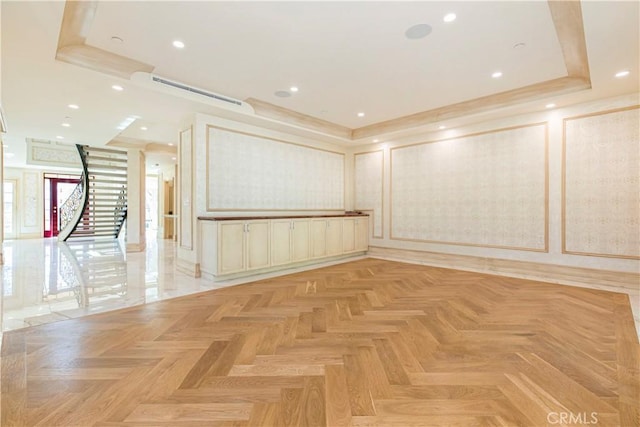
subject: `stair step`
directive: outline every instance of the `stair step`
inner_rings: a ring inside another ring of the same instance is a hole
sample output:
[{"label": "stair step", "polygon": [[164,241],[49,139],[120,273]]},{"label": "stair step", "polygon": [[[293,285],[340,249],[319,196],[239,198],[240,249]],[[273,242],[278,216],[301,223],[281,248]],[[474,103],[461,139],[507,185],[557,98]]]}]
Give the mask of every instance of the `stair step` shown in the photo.
[{"label": "stair step", "polygon": [[109,236],[113,239],[117,237],[114,237],[114,233],[111,231],[91,231],[85,230],[83,231],[75,231],[70,235],[74,236],[73,235],[80,237],[81,236]]},{"label": "stair step", "polygon": [[90,172],[91,173],[100,170],[115,170],[126,171],[128,170],[127,166],[119,166],[105,165],[94,163],[88,162],[87,164],[87,168]]},{"label": "stair step", "polygon": [[90,176],[89,182],[90,186],[93,183],[107,183],[117,185],[126,185],[126,181],[110,179],[106,179],[92,178]]},{"label": "stair step", "polygon": [[98,190],[103,191],[101,190],[110,191],[117,191],[122,192],[122,191],[126,192],[126,186],[122,186],[121,184],[115,184],[114,186],[96,185],[91,185],[89,186],[89,190]]},{"label": "stair step", "polygon": [[116,173],[102,172],[89,170],[89,173],[90,177],[89,181],[93,181],[92,180],[91,176],[110,177],[121,178],[125,178],[127,177],[126,172],[124,173]]},{"label": "stair step", "polygon": [[86,219],[78,223],[78,227],[88,227],[92,225],[101,224],[109,224],[114,225],[112,224],[120,225],[124,221],[124,217],[119,217],[115,220],[112,216],[110,220],[107,216],[107,219],[98,217],[94,218]]},{"label": "stair step", "polygon": [[[111,209],[111,213],[116,211],[116,209],[113,204],[111,204],[91,203],[89,206],[86,210],[93,211],[101,210],[102,211],[106,211],[103,208]],[[124,209],[118,209],[118,211],[122,211],[126,210],[126,206],[125,205]],[[98,208],[100,209],[95,209]]]},{"label": "stair step", "polygon": [[104,189],[98,189],[91,187],[90,186],[88,190],[89,194],[102,194],[111,195],[126,194],[126,190],[121,189],[123,188],[113,187]]},{"label": "stair step", "polygon": [[89,146],[85,145],[84,147],[83,145],[84,152],[89,154],[93,152],[117,154],[118,155],[127,156],[127,152],[125,151],[118,150],[106,148]]},{"label": "stair step", "polygon": [[93,156],[89,155],[87,156],[87,160],[88,162],[101,161],[112,162],[125,163],[128,161],[127,158],[115,157],[109,157]]},{"label": "stair step", "polygon": [[89,193],[89,201],[93,201],[95,202],[99,201],[104,202],[112,202],[125,201],[122,199],[116,194],[109,196],[109,194],[95,193]]}]

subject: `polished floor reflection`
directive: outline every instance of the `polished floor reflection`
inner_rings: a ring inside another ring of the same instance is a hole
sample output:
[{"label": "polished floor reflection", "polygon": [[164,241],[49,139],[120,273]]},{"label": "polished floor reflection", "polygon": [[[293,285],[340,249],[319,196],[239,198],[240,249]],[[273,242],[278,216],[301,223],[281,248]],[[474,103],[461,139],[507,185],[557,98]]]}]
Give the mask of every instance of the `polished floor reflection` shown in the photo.
[{"label": "polished floor reflection", "polygon": [[[3,248],[5,263],[1,268],[2,294],[0,309],[1,332],[58,321],[158,301],[232,285],[354,260],[358,257],[245,278],[215,282],[201,278],[195,278],[175,270],[175,255],[176,243],[171,240],[155,240],[155,235],[150,233],[147,237],[147,247],[144,252],[126,253],[123,239],[60,243],[55,238],[45,239],[10,240],[4,242]],[[636,289],[589,286],[580,286],[628,294],[638,334],[640,332],[640,291]]]},{"label": "polished floor reflection", "polygon": [[174,263],[175,243],[170,240],[157,240],[150,238],[146,252],[126,253],[123,240],[116,239],[63,243],[53,239],[36,239],[5,241],[4,246],[5,263],[2,269],[2,330],[5,331],[67,319],[170,298],[216,288],[225,285],[191,277],[175,270]]}]

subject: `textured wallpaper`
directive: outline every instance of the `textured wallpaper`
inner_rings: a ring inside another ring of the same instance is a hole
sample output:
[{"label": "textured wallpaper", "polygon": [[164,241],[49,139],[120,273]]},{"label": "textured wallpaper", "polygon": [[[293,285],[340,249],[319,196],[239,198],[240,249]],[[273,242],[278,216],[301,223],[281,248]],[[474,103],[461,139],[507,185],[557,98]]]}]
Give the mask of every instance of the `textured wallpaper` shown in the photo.
[{"label": "textured wallpaper", "polygon": [[209,127],[207,145],[208,180],[207,197],[207,210],[344,210],[344,154],[337,153],[241,133]]},{"label": "textured wallpaper", "polygon": [[383,238],[383,222],[382,218],[383,204],[383,181],[384,155],[382,150],[380,151],[365,153],[358,153],[354,156],[355,210],[362,210],[373,211],[372,219],[373,223],[373,237]]},{"label": "textured wallpaper", "polygon": [[391,149],[391,238],[432,242],[547,251],[547,129],[545,124],[528,126],[442,141]]},{"label": "textured wallpaper", "polygon": [[38,212],[38,196],[41,192],[39,186],[42,186],[42,179],[38,173],[26,172],[24,174],[24,184],[23,193],[24,193],[22,214],[23,222],[23,227],[28,228],[39,228],[39,223],[37,219]]},{"label": "textured wallpaper", "polygon": [[565,119],[565,149],[564,172],[565,183],[564,202],[564,252],[603,256],[640,258],[640,109],[635,108],[589,116]]}]

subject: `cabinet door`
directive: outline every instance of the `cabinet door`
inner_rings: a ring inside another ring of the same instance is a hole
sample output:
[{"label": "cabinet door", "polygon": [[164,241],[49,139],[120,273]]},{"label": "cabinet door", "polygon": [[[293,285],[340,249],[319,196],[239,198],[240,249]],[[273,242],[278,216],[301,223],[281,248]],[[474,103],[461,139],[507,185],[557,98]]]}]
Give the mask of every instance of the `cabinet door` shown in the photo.
[{"label": "cabinet door", "polygon": [[355,235],[355,251],[368,251],[369,226],[369,222],[367,217],[363,217],[358,219],[357,217],[355,225],[356,230]]},{"label": "cabinet door", "polygon": [[332,256],[339,255],[343,252],[342,244],[343,246],[342,237],[342,230],[343,218],[330,218],[327,220],[326,239],[326,256]]},{"label": "cabinet door", "polygon": [[306,260],[310,258],[309,243],[310,220],[306,219],[301,220],[292,220],[292,261],[294,262]]},{"label": "cabinet door", "polygon": [[269,226],[269,220],[259,220],[257,221],[251,221],[246,224],[246,244],[247,254],[246,267],[249,270],[270,267]]},{"label": "cabinet door", "polygon": [[244,255],[245,249],[245,223],[242,221],[221,221],[218,226],[218,275],[240,272],[245,270],[245,259]]},{"label": "cabinet door", "polygon": [[343,252],[345,253],[354,252],[356,248],[355,237],[355,231],[356,233],[355,224],[355,218],[344,218],[343,223],[343,240],[342,238],[343,246]]},{"label": "cabinet door", "polygon": [[311,221],[310,239],[311,245],[311,258],[318,258],[326,256],[326,241],[327,221],[324,219],[316,219]]},{"label": "cabinet door", "polygon": [[271,220],[271,265],[274,266],[290,263],[291,261],[291,220],[288,219],[284,220]]}]

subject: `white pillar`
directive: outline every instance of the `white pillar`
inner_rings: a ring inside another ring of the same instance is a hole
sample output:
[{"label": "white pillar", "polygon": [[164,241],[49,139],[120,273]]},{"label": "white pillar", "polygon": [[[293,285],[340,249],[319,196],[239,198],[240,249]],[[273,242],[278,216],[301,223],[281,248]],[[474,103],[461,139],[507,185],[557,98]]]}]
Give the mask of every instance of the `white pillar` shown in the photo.
[{"label": "white pillar", "polygon": [[146,172],[145,163],[145,157],[142,151],[135,149],[129,149],[127,165],[128,166],[127,177],[127,213],[126,236],[126,252],[137,252],[144,251],[146,247],[145,230],[145,196],[146,198],[145,183]]}]

